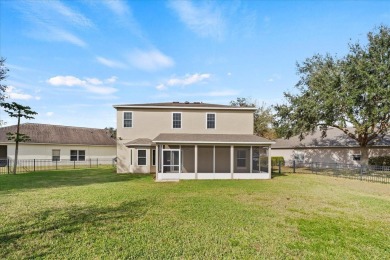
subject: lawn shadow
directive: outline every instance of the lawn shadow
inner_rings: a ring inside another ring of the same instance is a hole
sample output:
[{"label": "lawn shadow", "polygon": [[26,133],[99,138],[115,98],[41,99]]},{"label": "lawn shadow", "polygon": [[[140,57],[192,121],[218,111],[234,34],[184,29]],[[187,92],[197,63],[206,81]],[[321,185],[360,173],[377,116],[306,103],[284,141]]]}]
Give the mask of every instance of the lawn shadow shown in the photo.
[{"label": "lawn shadow", "polygon": [[288,174],[282,173],[277,173],[279,172],[276,173],[272,172],[271,175],[271,179],[280,177],[284,177],[288,176]]},{"label": "lawn shadow", "polygon": [[123,182],[140,180],[145,179],[150,179],[152,182],[152,176],[148,174],[117,174],[114,169],[78,169],[74,170],[50,171],[35,172],[13,175],[0,175],[0,194],[3,192],[15,191],[31,189],[48,188],[75,186],[79,186],[102,183]]},{"label": "lawn shadow", "polygon": [[81,239],[79,233],[82,232],[85,238],[85,232],[94,232],[97,230],[105,234],[110,234],[123,228],[123,223],[129,225],[136,220],[143,217],[154,203],[153,201],[144,199],[121,203],[121,205],[109,207],[87,206],[83,207],[77,206],[73,206],[65,208],[45,210],[35,214],[32,221],[24,222],[21,221],[10,228],[6,226],[0,233],[0,249],[1,247],[0,258],[7,259],[7,254],[11,254],[15,247],[24,250],[24,241],[36,238],[40,243],[33,244],[34,248],[26,251],[31,255],[25,255],[26,260],[49,255],[53,242],[64,243],[72,243],[66,239]]}]

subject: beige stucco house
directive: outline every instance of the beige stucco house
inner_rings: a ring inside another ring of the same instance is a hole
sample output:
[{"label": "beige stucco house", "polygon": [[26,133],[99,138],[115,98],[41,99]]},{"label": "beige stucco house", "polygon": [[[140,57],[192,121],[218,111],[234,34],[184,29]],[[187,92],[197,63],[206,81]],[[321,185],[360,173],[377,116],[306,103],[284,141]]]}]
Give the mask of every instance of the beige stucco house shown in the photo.
[{"label": "beige stucco house", "polygon": [[253,114],[256,108],[248,107],[235,107],[223,105],[185,102],[171,102],[167,103],[134,104],[118,105],[113,106],[117,111],[117,172],[122,173],[156,173],[157,180],[174,179],[267,179],[271,178],[270,157],[270,152],[272,141],[253,135]]},{"label": "beige stucco house", "polygon": [[[20,133],[26,134],[30,137],[30,141],[19,143],[18,159],[35,159],[59,161],[67,160],[74,161],[86,161],[90,159],[100,160],[99,164],[107,163],[109,165],[116,156],[116,142],[105,129],[88,128],[57,125],[30,123],[20,124]],[[7,132],[16,133],[16,125],[15,125],[0,128],[0,159],[14,159],[15,146],[15,142],[7,140]]]},{"label": "beige stucco house", "polygon": [[[361,154],[358,143],[336,128],[330,128],[327,132],[327,136],[324,138],[321,137],[321,132],[317,131],[312,134],[310,134],[300,141],[298,136],[291,137],[290,139],[276,139],[274,144],[272,146],[272,156],[283,156],[287,164],[291,164],[293,160],[299,163],[307,163],[316,162],[329,163],[350,164],[358,166],[360,165]],[[385,137],[369,149],[369,157],[376,156],[390,156],[390,135],[386,135]]]}]

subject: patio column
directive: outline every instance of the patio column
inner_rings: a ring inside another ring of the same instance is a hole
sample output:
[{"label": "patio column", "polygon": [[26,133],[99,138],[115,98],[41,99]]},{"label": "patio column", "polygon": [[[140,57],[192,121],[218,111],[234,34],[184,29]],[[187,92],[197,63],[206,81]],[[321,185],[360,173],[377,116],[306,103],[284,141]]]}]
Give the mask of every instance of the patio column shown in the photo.
[{"label": "patio column", "polygon": [[160,179],[159,178],[159,167],[160,169],[159,165],[160,167],[159,162],[159,151],[160,145],[158,145],[156,146],[155,155],[155,159],[156,175],[156,180]]},{"label": "patio column", "polygon": [[234,147],[235,146],[231,145],[230,152],[230,167],[231,179],[233,179],[234,167]]},{"label": "patio column", "polygon": [[215,173],[215,157],[216,159],[215,154],[215,144],[213,147],[213,173]]},{"label": "patio column", "polygon": [[271,173],[272,169],[271,160],[271,146],[269,146],[268,151],[268,169],[269,179],[271,179]]},{"label": "patio column", "polygon": [[194,158],[195,156],[194,160],[195,164],[194,167],[195,175],[195,179],[198,179],[198,145],[195,145],[194,154]]}]

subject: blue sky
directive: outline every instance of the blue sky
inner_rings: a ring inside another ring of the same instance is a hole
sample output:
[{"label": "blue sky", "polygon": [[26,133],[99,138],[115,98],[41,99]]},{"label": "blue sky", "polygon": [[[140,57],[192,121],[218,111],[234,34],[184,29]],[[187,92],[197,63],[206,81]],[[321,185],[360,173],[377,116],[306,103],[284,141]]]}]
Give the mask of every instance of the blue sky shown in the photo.
[{"label": "blue sky", "polygon": [[[293,91],[298,78],[295,64],[317,53],[342,56],[348,52],[348,41],[366,43],[366,34],[381,24],[390,25],[390,1],[150,1],[103,1],[95,0],[73,1],[14,1],[0,0],[0,56],[7,58],[6,66],[10,69],[7,80],[9,100],[30,106],[39,113],[32,122],[103,128],[116,125],[113,104],[182,101],[197,101],[226,104],[238,97],[248,97],[269,105],[283,102],[283,91]],[[1,110],[0,119],[6,121],[8,125],[16,123]]]}]

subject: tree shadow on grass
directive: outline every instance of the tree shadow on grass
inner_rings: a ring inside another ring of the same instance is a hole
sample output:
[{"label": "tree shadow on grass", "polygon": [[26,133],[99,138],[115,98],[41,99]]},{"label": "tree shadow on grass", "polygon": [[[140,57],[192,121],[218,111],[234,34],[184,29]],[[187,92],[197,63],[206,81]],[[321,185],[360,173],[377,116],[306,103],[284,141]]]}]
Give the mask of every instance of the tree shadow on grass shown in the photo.
[{"label": "tree shadow on grass", "polygon": [[[71,243],[67,246],[80,246],[72,241],[68,240],[85,238],[85,233],[87,233],[86,239],[93,240],[99,236],[95,232],[98,228],[100,233],[111,234],[117,230],[123,228],[123,223],[130,226],[132,222],[145,216],[149,208],[155,203],[150,200],[143,199],[123,203],[117,206],[109,207],[96,207],[92,206],[82,207],[71,207],[59,209],[51,209],[40,212],[31,217],[34,221],[20,222],[11,227],[4,227],[0,234],[0,259],[7,259],[14,251],[19,249],[26,259],[43,257],[58,249],[56,245],[62,246],[63,243]],[[78,234],[82,231],[82,237]]]},{"label": "tree shadow on grass", "polygon": [[288,174],[275,172],[272,172],[271,176],[272,180],[273,178],[284,177],[288,176]]},{"label": "tree shadow on grass", "polygon": [[152,182],[152,176],[148,174],[117,174],[114,169],[78,169],[74,170],[33,172],[31,173],[12,175],[0,175],[0,194],[3,192],[24,190],[28,189],[51,188],[73,186],[78,186],[103,183],[122,182],[133,181],[145,179],[150,179]]}]

